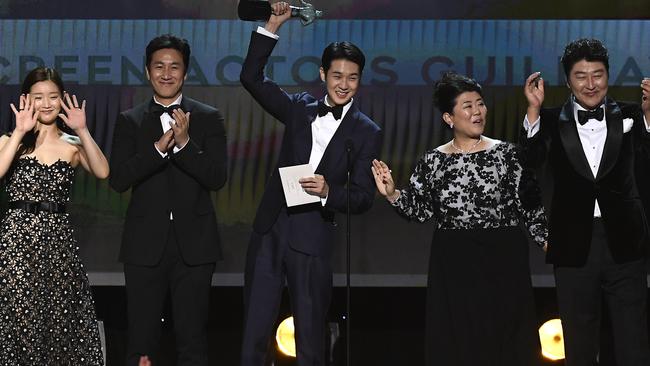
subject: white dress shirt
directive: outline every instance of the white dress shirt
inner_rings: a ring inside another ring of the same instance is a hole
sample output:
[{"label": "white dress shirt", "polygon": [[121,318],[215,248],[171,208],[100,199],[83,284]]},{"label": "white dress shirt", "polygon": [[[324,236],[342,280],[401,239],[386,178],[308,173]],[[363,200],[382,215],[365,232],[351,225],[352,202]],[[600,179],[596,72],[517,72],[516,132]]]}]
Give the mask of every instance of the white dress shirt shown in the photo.
[{"label": "white dress shirt", "polygon": [[[163,130],[163,134],[167,132],[171,127],[171,123],[175,123],[173,117],[166,112],[163,112],[160,117],[161,125]],[[155,96],[153,98],[155,103],[162,106],[166,108],[173,105],[180,105],[182,98],[182,93],[176,100],[168,105],[164,105],[157,100]],[[167,157],[167,153],[162,153],[154,143],[154,146],[158,152],[163,158]],[[175,145],[173,148],[173,152],[176,153],[186,146],[179,147]]]},{"label": "white dress shirt", "polygon": [[[574,119],[582,147],[590,168],[594,177],[598,176],[597,175],[601,160],[607,135],[606,113],[601,121],[591,118],[582,126],[578,121],[578,110],[587,110],[574,101]],[[524,127],[527,132],[527,137],[530,138],[537,134],[540,128],[540,117],[531,125],[526,114],[524,121]],[[594,217],[602,217],[597,199],[594,208]],[[650,127],[643,117],[646,124],[646,128],[650,133]],[[605,108],[604,103],[600,108]]]},{"label": "white dress shirt", "polygon": [[[309,163],[314,171],[316,170],[321,160],[328,145],[336,131],[339,127],[343,119],[349,110],[352,104],[352,99],[344,106],[340,119],[336,120],[331,112],[321,117],[317,115],[311,125],[312,137],[312,146],[310,156]],[[325,104],[331,107],[327,97],[325,100]]]},{"label": "white dress shirt", "polygon": [[[171,127],[171,123],[175,123],[173,118],[167,112],[163,112],[160,117],[161,125],[163,130],[163,134],[167,132]],[[172,105],[180,104],[182,100],[182,93],[175,101],[166,106],[158,101],[155,96],[153,98],[155,103],[160,105],[164,107],[168,107]],[[167,157],[168,153],[162,153],[154,143],[154,147],[163,158]],[[173,152],[175,153],[179,152],[187,143],[181,147],[173,146]],[[170,220],[173,220],[173,214],[170,210]]]},{"label": "white dress shirt", "polygon": [[[339,127],[343,119],[351,107],[353,100],[351,99],[343,108],[343,109],[340,119],[336,120],[331,112],[321,117],[317,115],[311,125],[312,137],[312,147],[311,149],[309,163],[313,170],[315,171],[320,163],[327,147],[335,133]],[[322,206],[326,205],[327,197],[321,199]],[[324,100],[325,104],[331,107],[327,97]]]},{"label": "white dress shirt", "polygon": [[264,27],[258,26],[256,31],[260,34],[273,38],[277,40],[279,39],[279,37],[278,35],[267,30]]}]

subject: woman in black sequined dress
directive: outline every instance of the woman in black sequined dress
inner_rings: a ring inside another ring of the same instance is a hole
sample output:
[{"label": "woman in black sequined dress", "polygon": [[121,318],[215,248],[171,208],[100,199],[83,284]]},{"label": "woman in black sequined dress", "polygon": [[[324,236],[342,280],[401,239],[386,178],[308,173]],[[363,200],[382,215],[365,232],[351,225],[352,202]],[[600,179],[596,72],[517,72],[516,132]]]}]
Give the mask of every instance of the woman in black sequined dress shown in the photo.
[{"label": "woman in black sequined dress", "polygon": [[[76,98],[65,93],[61,79],[54,69],[40,67],[31,71],[24,80],[18,108],[11,104],[16,120],[16,127],[11,134],[0,137],[0,176],[4,177],[9,209],[0,223],[0,365],[102,365],[103,361],[96,316],[87,275],[79,258],[77,245],[65,206],[69,200],[75,169],[79,165],[100,179],[107,178],[109,171],[108,162],[86,128],[85,101],[79,104]],[[62,128],[71,128],[77,136],[66,134]]]},{"label": "woman in black sequined dress", "polygon": [[427,365],[462,366],[529,366],[538,364],[540,350],[529,267],[527,240],[520,227],[521,223],[535,243],[544,248],[547,238],[546,218],[532,177],[522,169],[519,153],[514,145],[482,136],[487,114],[480,85],[473,80],[461,75],[448,72],[436,86],[434,97],[446,123],[453,129],[454,137],[450,142],[425,153],[418,163],[406,189],[396,190],[389,168],[385,163],[375,160],[372,169],[378,189],[402,216],[422,222],[433,218],[437,226],[432,243],[428,280],[427,311]]}]

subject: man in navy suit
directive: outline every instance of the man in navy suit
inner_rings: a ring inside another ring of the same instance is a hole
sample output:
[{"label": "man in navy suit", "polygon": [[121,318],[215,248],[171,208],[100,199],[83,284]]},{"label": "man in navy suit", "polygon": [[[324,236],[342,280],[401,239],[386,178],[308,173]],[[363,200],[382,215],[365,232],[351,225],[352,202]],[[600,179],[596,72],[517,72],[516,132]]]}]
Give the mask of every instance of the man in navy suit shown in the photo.
[{"label": "man in navy suit", "polygon": [[248,53],[242,68],[241,83],[265,110],[286,126],[277,167],[310,164],[315,172],[314,176],[301,178],[300,183],[306,193],[320,197],[317,203],[287,207],[278,170],[273,171],[258,209],[248,250],[245,274],[245,321],[242,352],[242,366],[264,366],[273,332],[285,279],[289,289],[296,332],[297,361],[300,366],[325,364],[326,317],[331,297],[332,273],[330,262],[335,231],[334,213],[346,211],[346,197],[347,155],[349,150],[351,164],[350,209],[351,213],[360,213],[369,209],[374,199],[375,188],[370,168],[381,147],[381,130],[373,121],[359,111],[353,97],[358,89],[365,60],[363,53],[350,42],[336,42],[329,45],[323,53],[320,76],[327,89],[326,97],[318,99],[307,93],[288,94],[272,81],[264,77],[263,69],[278,39],[277,30],[290,16],[289,4],[283,2],[273,4],[273,13],[264,28],[259,27],[252,35]]},{"label": "man in navy suit", "polygon": [[522,140],[526,150],[527,164],[544,172],[541,180],[548,183],[542,190],[550,209],[547,261],[554,265],[559,310],[564,333],[567,366],[591,366],[595,364],[599,349],[599,336],[602,298],[607,302],[612,323],[617,366],[650,366],[646,316],[647,290],[645,263],[649,238],[646,218],[640,194],[645,187],[638,186],[640,168],[637,163],[650,158],[650,81],[642,81],[643,99],[641,108],[636,104],[617,102],[608,96],[608,51],[600,41],[593,39],[580,39],[567,44],[562,60],[568,86],[572,94],[562,107],[541,109],[544,98],[544,84],[537,72],[528,78],[525,88],[528,105]]}]

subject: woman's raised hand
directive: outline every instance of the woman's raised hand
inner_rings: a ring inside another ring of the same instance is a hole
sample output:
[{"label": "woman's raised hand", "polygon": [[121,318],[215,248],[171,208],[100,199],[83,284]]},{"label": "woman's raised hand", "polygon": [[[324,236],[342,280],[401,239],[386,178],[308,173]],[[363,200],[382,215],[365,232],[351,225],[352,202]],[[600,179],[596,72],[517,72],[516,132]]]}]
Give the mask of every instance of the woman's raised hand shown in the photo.
[{"label": "woman's raised hand", "polygon": [[29,95],[21,94],[19,101],[19,105],[18,110],[12,102],[10,106],[13,111],[15,115],[16,121],[16,125],[15,130],[21,133],[25,133],[33,129],[36,124],[38,117],[38,111],[35,110],[35,103],[31,99]]},{"label": "woman's raised hand", "polygon": [[75,94],[71,98],[69,94],[65,92],[63,104],[61,103],[62,108],[65,112],[65,114],[62,113],[58,115],[69,127],[75,131],[81,129],[86,128],[86,115],[85,110],[86,102],[87,101],[83,100],[80,107],[77,99]]},{"label": "woman's raised hand", "polygon": [[375,159],[374,158],[371,169],[374,177],[377,188],[381,195],[393,202],[396,198],[397,193],[395,188],[395,184],[391,174],[391,171],[387,165],[382,161]]}]

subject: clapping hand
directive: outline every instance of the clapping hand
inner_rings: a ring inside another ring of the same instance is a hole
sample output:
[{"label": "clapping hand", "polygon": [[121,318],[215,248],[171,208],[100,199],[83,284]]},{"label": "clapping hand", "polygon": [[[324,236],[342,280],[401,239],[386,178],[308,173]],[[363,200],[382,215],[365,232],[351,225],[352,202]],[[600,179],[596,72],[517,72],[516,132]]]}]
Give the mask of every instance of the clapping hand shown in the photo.
[{"label": "clapping hand", "polygon": [[25,133],[31,130],[35,127],[38,117],[39,112],[35,110],[35,104],[30,97],[29,94],[26,95],[22,94],[19,99],[19,106],[18,110],[12,102],[10,106],[13,111],[15,115],[16,121],[16,125],[15,130],[21,133]]},{"label": "clapping hand", "polygon": [[173,130],[173,137],[174,143],[179,149],[185,146],[189,140],[189,136],[188,132],[190,119],[190,112],[184,113],[179,107],[172,112],[172,118],[174,119],[174,123],[171,123],[171,130]]},{"label": "clapping hand", "polygon": [[159,140],[154,143],[156,147],[162,154],[166,154],[168,151],[172,149],[175,144],[174,135],[174,130],[170,129],[160,137]]}]

